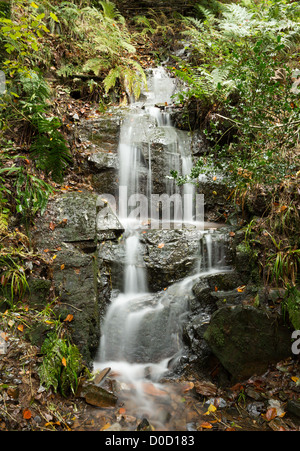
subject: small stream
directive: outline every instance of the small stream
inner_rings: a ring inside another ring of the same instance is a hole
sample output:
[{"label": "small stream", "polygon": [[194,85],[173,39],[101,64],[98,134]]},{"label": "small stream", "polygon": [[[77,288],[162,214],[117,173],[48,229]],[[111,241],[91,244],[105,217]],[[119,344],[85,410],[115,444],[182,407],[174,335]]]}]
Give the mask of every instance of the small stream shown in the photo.
[{"label": "small stream", "polygon": [[[175,80],[170,78],[161,66],[153,70],[148,86],[148,91],[143,94],[143,101],[133,102],[122,124],[119,145],[120,174],[119,179],[121,199],[118,216],[125,229],[125,260],[122,290],[113,290],[111,302],[107,310],[101,330],[102,334],[98,354],[93,366],[97,369],[110,368],[120,384],[124,384],[124,398],[136,417],[148,417],[156,427],[164,428],[164,419],[158,417],[155,393],[165,393],[165,403],[171,403],[170,387],[162,383],[162,378],[170,376],[180,360],[184,358],[184,346],[182,340],[182,330],[190,309],[190,303],[194,295],[192,289],[195,282],[200,277],[230,270],[226,263],[226,256],[222,240],[218,232],[212,231],[209,224],[200,223],[196,213],[194,185],[190,183],[181,188],[176,185],[173,179],[167,177],[172,169],[181,174],[189,174],[193,164],[188,133],[175,129],[172,125],[170,115],[161,105],[168,105],[172,103],[171,98],[175,91]],[[157,292],[151,292],[148,286],[147,270],[141,245],[142,235],[155,228],[162,231],[165,225],[172,229],[180,227],[190,229],[197,232],[199,244],[195,261],[191,266],[189,275]],[[177,197],[181,202],[170,204],[167,214],[153,200],[157,194]],[[160,152],[158,160],[165,175],[164,179],[157,176],[152,152]],[[157,150],[153,143],[161,142],[164,147]],[[139,201],[139,208],[132,200]],[[203,321],[207,321],[207,317],[203,313]]]}]

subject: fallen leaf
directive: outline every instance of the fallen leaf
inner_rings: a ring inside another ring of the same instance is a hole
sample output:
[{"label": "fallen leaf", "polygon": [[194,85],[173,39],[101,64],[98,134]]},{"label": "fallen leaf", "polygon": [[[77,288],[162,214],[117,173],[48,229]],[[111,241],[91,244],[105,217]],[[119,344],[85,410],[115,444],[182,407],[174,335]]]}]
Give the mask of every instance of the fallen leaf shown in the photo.
[{"label": "fallen leaf", "polygon": [[185,393],[193,389],[194,387],[194,383],[192,382],[186,382],[183,386],[183,393]]},{"label": "fallen leaf", "polygon": [[269,421],[274,420],[272,419],[276,418],[277,414],[277,409],[273,407],[272,407],[268,409],[265,415],[265,419],[266,417],[267,421]]},{"label": "fallen leaf", "polygon": [[23,417],[24,419],[29,420],[32,416],[31,412],[27,407],[23,412]]},{"label": "fallen leaf", "polygon": [[288,207],[284,205],[285,206],[281,206],[280,211],[281,212],[285,211]]},{"label": "fallen leaf", "polygon": [[65,358],[63,356],[62,360],[62,364],[65,368],[67,365],[67,363]]},{"label": "fallen leaf", "polygon": [[60,268],[62,269],[60,270],[64,270],[65,268],[65,264],[62,264]]},{"label": "fallen leaf", "polygon": [[110,423],[106,423],[100,430],[101,431],[103,431],[109,428],[111,425]]},{"label": "fallen leaf", "polygon": [[22,332],[23,332],[24,328],[25,327],[21,324],[19,325],[18,325],[17,329]]},{"label": "fallen leaf", "polygon": [[239,292],[243,292],[245,290],[246,286],[246,285],[242,286],[241,286],[237,288],[238,293]]},{"label": "fallen leaf", "polygon": [[67,322],[71,322],[73,319],[74,318],[72,314],[68,314],[64,321]]},{"label": "fallen leaf", "polygon": [[213,427],[211,423],[207,422],[203,422],[200,426],[201,428],[208,429],[212,429]]},{"label": "fallen leaf", "polygon": [[123,415],[124,414],[126,413],[126,409],[124,408],[120,408],[119,410],[119,414]]},{"label": "fallen leaf", "polygon": [[197,393],[203,396],[215,396],[217,393],[217,386],[212,383],[208,381],[196,381],[194,385]]},{"label": "fallen leaf", "polygon": [[158,246],[159,249],[163,248],[165,245],[164,243],[160,243]]},{"label": "fallen leaf", "polygon": [[210,415],[211,413],[216,411],[218,409],[212,404],[210,404],[206,413],[203,414],[206,415]]},{"label": "fallen leaf", "polygon": [[55,228],[55,224],[52,222],[50,222],[49,227],[53,232]]}]

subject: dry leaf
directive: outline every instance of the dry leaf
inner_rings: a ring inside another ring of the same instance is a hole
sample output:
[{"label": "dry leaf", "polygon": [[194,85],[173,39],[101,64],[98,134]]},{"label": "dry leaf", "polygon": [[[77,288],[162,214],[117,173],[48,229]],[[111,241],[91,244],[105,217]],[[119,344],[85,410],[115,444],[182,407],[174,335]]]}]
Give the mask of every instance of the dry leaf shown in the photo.
[{"label": "dry leaf", "polygon": [[212,404],[210,404],[206,413],[203,414],[205,415],[209,415],[217,410],[217,408]]},{"label": "dry leaf", "polygon": [[207,422],[203,422],[200,426],[201,428],[208,429],[212,429],[213,427],[211,423]]},{"label": "dry leaf", "polygon": [[62,269],[60,270],[64,270],[65,268],[65,264],[62,264],[60,268]]},{"label": "dry leaf", "polygon": [[239,292],[243,292],[245,290],[246,286],[246,285],[242,286],[241,286],[237,288],[238,293]]},{"label": "dry leaf", "polygon": [[65,368],[67,365],[67,363],[65,358],[63,356],[62,360],[62,364]]},{"label": "dry leaf", "polygon": [[183,386],[183,393],[185,393],[193,389],[194,387],[194,383],[192,382],[186,382]]},{"label": "dry leaf", "polygon": [[23,332],[24,328],[25,327],[21,324],[19,325],[18,325],[17,329],[22,332]]},{"label": "dry leaf", "polygon": [[164,247],[166,245],[164,243],[160,243],[158,246],[159,249],[160,247],[160,249]]},{"label": "dry leaf", "polygon": [[272,407],[268,409],[265,415],[265,419],[266,417],[267,421],[269,421],[274,420],[272,419],[276,418],[277,414],[277,409],[274,407]]},{"label": "dry leaf", "polygon": [[30,419],[32,415],[30,410],[27,408],[23,411],[23,418],[27,420],[29,420]]},{"label": "dry leaf", "polygon": [[71,322],[73,319],[74,318],[72,314],[68,314],[64,321],[67,322]]},{"label": "dry leaf", "polygon": [[55,224],[52,222],[50,222],[49,227],[53,232],[55,228]]}]

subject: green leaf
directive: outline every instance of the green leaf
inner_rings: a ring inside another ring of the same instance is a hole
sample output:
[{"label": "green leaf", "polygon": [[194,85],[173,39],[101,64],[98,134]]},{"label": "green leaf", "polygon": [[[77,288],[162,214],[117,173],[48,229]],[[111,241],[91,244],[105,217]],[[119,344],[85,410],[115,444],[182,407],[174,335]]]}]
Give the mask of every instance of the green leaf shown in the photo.
[{"label": "green leaf", "polygon": [[56,15],[52,12],[50,12],[50,16],[55,22],[59,23],[59,20]]}]

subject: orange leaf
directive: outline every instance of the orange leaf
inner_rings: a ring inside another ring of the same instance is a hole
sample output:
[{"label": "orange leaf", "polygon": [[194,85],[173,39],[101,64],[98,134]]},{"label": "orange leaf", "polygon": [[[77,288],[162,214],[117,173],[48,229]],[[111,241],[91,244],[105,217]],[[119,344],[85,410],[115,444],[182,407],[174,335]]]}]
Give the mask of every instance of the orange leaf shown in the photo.
[{"label": "orange leaf", "polygon": [[30,419],[32,415],[30,410],[27,408],[23,411],[23,418],[27,420],[29,420]]},{"label": "orange leaf", "polygon": [[208,422],[203,422],[200,426],[200,427],[205,429],[209,429],[213,428],[212,424],[211,424]]},{"label": "orange leaf", "polygon": [[192,382],[186,382],[183,387],[183,392],[185,393],[193,389],[194,387],[194,383]]},{"label": "orange leaf", "polygon": [[23,332],[24,328],[25,327],[21,324],[19,325],[18,325],[17,329],[22,332]]},{"label": "orange leaf", "polygon": [[72,314],[68,314],[64,321],[67,322],[71,322],[73,319],[74,318]]},{"label": "orange leaf", "polygon": [[119,410],[119,414],[125,414],[126,410],[125,408],[120,408]]},{"label": "orange leaf", "polygon": [[65,358],[63,356],[62,360],[62,364],[65,368],[67,365],[67,363]]},{"label": "orange leaf", "polygon": [[65,264],[62,264],[60,268],[61,268],[62,271],[65,267]]},{"label": "orange leaf", "polygon": [[216,293],[218,291],[218,287],[216,285],[214,289],[215,291]]},{"label": "orange leaf", "polygon": [[238,293],[239,292],[243,292],[245,290],[246,286],[244,285],[245,286],[241,286],[237,288]]},{"label": "orange leaf", "polygon": [[166,245],[164,243],[160,243],[158,246],[159,249],[160,247],[160,249],[164,247]]},{"label": "orange leaf", "polygon": [[55,229],[55,224],[52,222],[50,222],[49,227],[52,231]]},{"label": "orange leaf", "polygon": [[285,211],[288,207],[284,205],[285,206],[281,206],[280,211],[281,212]]}]

